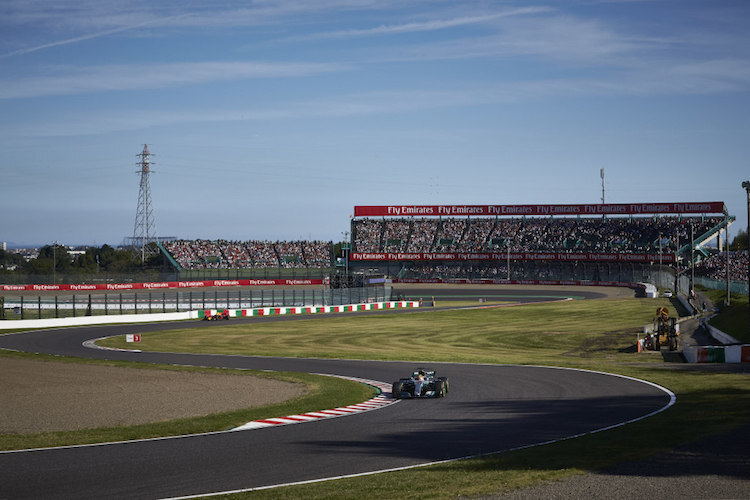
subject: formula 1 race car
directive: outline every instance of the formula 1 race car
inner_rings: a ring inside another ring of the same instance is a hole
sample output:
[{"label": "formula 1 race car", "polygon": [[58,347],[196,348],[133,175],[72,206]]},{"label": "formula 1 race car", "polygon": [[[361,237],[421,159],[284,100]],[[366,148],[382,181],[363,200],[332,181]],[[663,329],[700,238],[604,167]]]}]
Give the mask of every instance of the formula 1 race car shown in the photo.
[{"label": "formula 1 race car", "polygon": [[449,382],[447,377],[435,377],[435,371],[423,368],[419,368],[414,372],[410,378],[403,378],[393,383],[392,388],[392,398],[397,399],[420,398],[438,398],[445,397],[449,390]]},{"label": "formula 1 race car", "polygon": [[208,321],[225,320],[229,320],[230,317],[229,312],[226,308],[224,310],[215,314],[211,314],[207,310],[203,319]]}]

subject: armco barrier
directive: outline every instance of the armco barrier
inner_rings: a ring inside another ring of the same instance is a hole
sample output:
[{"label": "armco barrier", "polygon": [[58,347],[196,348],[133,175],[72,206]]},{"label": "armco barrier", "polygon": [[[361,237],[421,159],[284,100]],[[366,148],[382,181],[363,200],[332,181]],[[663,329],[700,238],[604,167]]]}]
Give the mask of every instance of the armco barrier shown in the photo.
[{"label": "armco barrier", "polygon": [[[23,320],[0,321],[0,330],[49,328],[71,326],[82,326],[100,324],[137,323],[194,319],[203,319],[206,315],[221,313],[223,309],[208,309],[183,312],[166,313],[88,316],[59,318]],[[262,316],[296,314],[308,314],[407,308],[419,308],[419,301],[390,301],[358,304],[331,306],[275,307],[248,309],[236,309],[230,310],[230,317]]]},{"label": "armco barrier", "polygon": [[76,317],[0,321],[0,330],[17,329],[26,329],[49,328],[72,326],[80,326],[104,324],[129,323],[135,323],[184,320],[197,317],[194,310],[185,312],[161,313],[142,314],[82,316]]}]

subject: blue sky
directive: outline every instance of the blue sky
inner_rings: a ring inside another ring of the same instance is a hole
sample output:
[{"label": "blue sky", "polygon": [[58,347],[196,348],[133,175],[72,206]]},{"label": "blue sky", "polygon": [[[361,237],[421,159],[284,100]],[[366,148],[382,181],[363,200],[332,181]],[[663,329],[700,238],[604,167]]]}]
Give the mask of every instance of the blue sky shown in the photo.
[{"label": "blue sky", "polygon": [[151,185],[158,235],[185,238],[341,240],[354,205],[597,203],[601,197],[600,169],[605,169],[607,203],[724,201],[737,220],[732,233],[747,225],[746,195],[740,184],[750,176],[750,3],[743,0],[504,1],[278,0],[245,1],[3,0],[0,8],[0,240],[15,244],[118,244],[133,233],[139,184],[135,162],[145,143],[155,155]]}]

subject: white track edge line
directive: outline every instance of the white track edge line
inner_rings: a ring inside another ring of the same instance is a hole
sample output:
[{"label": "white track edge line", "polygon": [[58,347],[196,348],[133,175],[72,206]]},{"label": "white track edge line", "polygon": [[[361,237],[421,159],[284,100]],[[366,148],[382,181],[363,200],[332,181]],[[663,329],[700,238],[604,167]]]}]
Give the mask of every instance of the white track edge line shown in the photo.
[{"label": "white track edge line", "polygon": [[[407,470],[477,458],[517,451],[560,442],[624,426],[650,417],[666,410],[676,403],[676,395],[670,390],[653,382],[624,375],[593,370],[563,367],[540,366],[540,367],[561,369],[602,374],[623,378],[647,384],[664,392],[669,396],[670,400],[666,405],[661,408],[642,416],[631,419],[627,421],[561,438],[516,447],[508,449],[436,461],[405,466],[331,477],[250,488],[175,497],[168,497],[160,500],[183,500],[241,493],[293,486],[303,485],[335,480],[369,476],[377,474]],[[520,366],[533,366],[531,365],[516,365]]]},{"label": "white track edge line", "polygon": [[[307,423],[308,421],[298,421],[287,424],[265,424],[262,422],[252,421],[236,428],[225,430],[179,435],[106,442],[46,447],[24,449],[6,450],[0,450],[0,455],[16,453],[39,452],[55,450],[128,444],[143,442],[160,441],[166,440],[208,436],[220,434],[226,434],[246,430],[252,430],[270,427],[278,427],[295,423]],[[329,415],[309,421],[312,422],[353,415],[383,408],[390,405],[386,405],[366,410],[351,412],[343,412]],[[328,376],[332,377],[341,378],[354,381],[365,380],[356,378],[332,374],[316,373],[314,375]],[[261,420],[270,420],[273,418],[284,418],[282,417],[271,417],[267,419],[258,419]],[[394,400],[391,404],[396,404],[402,400]],[[382,382],[369,380],[369,382],[375,382],[386,385]],[[337,408],[332,410],[321,410],[324,411],[338,411]],[[256,423],[260,425],[253,425],[246,428],[244,427]],[[381,397],[381,394],[375,397]]]},{"label": "white track edge line", "polygon": [[357,382],[368,385],[380,391],[376,396],[364,402],[355,404],[349,406],[311,412],[302,414],[260,419],[248,422],[229,430],[233,432],[266,428],[313,422],[344,416],[348,416],[384,408],[401,401],[384,397],[384,391],[391,388],[389,384],[379,381],[355,377],[317,373],[316,375],[330,376]]}]

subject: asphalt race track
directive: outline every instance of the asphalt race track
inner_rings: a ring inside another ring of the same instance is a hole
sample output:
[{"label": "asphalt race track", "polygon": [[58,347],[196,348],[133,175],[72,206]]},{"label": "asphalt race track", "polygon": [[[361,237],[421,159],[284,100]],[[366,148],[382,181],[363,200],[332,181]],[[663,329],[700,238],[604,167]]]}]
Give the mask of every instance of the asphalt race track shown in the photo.
[{"label": "asphalt race track", "polygon": [[[662,389],[640,381],[599,373],[544,367],[429,363],[441,375],[450,377],[450,394],[444,399],[406,400],[375,411],[295,425],[134,442],[16,452],[0,452],[0,498],[160,498],[238,490],[389,469],[512,449],[586,433],[646,416],[669,405],[673,396]],[[335,374],[391,382],[414,371],[415,363],[124,352],[94,350],[81,346],[85,340],[106,336],[174,328],[176,324],[163,323],[148,325],[126,325],[70,328],[0,336],[0,347],[25,351],[133,361]],[[303,317],[239,319],[235,321],[307,320]],[[189,324],[197,328],[216,325],[197,321]],[[561,298],[562,292],[543,293]]]}]

